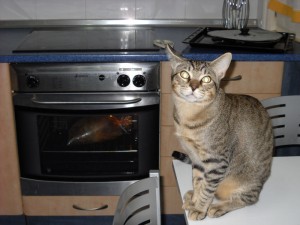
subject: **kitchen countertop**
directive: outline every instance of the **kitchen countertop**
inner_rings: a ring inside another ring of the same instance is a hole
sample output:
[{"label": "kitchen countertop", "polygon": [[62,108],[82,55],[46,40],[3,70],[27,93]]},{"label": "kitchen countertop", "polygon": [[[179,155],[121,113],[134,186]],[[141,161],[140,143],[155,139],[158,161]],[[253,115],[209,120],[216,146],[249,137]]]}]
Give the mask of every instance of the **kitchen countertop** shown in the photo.
[{"label": "kitchen countertop", "polygon": [[[91,52],[49,53],[13,53],[13,51],[32,30],[27,28],[19,29],[5,29],[0,29],[0,63],[24,62],[28,63],[37,62],[107,62],[138,61],[142,62],[149,61],[166,61],[168,60],[164,50],[141,52]],[[225,50],[219,49],[197,48],[193,48],[186,44],[182,43],[183,40],[197,28],[187,27],[181,28],[177,27],[165,28],[161,27],[159,28],[153,28],[155,32],[155,39],[168,39],[174,41],[176,50],[182,53],[185,57],[196,60],[205,60],[209,61],[214,59],[226,51]],[[233,54],[233,60],[240,61],[300,61],[300,43],[295,43],[293,51],[285,53],[265,53],[245,51],[231,51]]]}]

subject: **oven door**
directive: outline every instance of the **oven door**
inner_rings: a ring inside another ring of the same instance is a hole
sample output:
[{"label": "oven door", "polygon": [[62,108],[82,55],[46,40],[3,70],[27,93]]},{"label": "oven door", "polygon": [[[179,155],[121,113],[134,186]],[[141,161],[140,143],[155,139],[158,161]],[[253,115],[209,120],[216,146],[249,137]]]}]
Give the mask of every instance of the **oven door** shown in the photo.
[{"label": "oven door", "polygon": [[114,181],[140,179],[148,176],[150,170],[159,168],[159,93],[125,93],[34,93],[19,93],[14,95],[15,115],[16,121],[19,155],[21,176],[25,178],[45,180],[78,181]]}]

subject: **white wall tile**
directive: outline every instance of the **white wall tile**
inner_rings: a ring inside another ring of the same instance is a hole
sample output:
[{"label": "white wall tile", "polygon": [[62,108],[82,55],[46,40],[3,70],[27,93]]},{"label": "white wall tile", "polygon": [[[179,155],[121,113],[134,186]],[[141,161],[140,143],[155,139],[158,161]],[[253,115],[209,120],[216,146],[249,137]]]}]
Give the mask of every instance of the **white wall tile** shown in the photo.
[{"label": "white wall tile", "polygon": [[[186,0],[186,19],[220,19],[222,18],[222,14],[223,0]],[[250,6],[250,13],[249,18],[256,19],[258,15],[258,1],[260,0],[249,0]]]},{"label": "white wall tile", "polygon": [[[223,0],[0,0],[0,20],[15,20],[38,19],[151,19],[218,19],[222,18],[222,10]],[[250,18],[253,19],[261,18],[262,10],[259,11],[259,0],[250,0]]]},{"label": "white wall tile", "polygon": [[85,19],[85,0],[37,0],[36,11],[37,15],[37,19]]},{"label": "white wall tile", "polygon": [[222,18],[222,11],[223,1],[221,0],[186,0],[186,19],[215,19]]},{"label": "white wall tile", "polygon": [[86,0],[86,18],[89,19],[135,19],[135,0]]},{"label": "white wall tile", "polygon": [[262,7],[262,0],[249,0],[250,6],[250,13],[249,18],[252,19],[257,19],[257,18],[262,16],[258,14],[264,13],[260,10],[259,11],[259,7]]},{"label": "white wall tile", "polygon": [[36,19],[36,11],[35,6],[36,0],[26,0],[28,1],[22,0],[0,0],[0,19],[3,20],[21,20]]},{"label": "white wall tile", "polygon": [[185,15],[185,0],[136,0],[136,19],[183,19]]}]

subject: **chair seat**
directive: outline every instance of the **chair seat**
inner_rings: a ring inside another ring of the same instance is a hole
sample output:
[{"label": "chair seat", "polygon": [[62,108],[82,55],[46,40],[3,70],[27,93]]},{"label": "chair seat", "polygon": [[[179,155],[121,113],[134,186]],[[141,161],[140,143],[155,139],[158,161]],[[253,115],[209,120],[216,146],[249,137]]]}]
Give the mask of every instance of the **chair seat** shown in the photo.
[{"label": "chair seat", "polygon": [[[300,189],[300,175],[295,175],[295,171],[300,171],[300,157],[296,156],[297,157],[276,157],[273,159],[272,172],[270,177],[265,184],[257,204],[233,211],[219,218],[206,218],[201,221],[191,221],[187,219],[187,211],[185,212],[186,222],[187,225],[281,225],[285,224],[290,225],[300,225],[299,212],[300,195],[298,193]],[[192,165],[184,163],[178,160],[173,160],[173,166],[182,200],[184,195],[187,191],[192,189]]]}]

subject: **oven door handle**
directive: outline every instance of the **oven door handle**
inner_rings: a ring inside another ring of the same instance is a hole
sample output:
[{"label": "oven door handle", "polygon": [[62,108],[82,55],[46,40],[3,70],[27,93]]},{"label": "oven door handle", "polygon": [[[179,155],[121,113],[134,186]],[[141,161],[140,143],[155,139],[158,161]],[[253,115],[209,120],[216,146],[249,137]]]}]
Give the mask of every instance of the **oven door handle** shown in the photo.
[{"label": "oven door handle", "polygon": [[141,98],[137,98],[128,100],[117,100],[99,101],[45,101],[36,99],[36,96],[33,96],[31,99],[32,102],[37,104],[50,105],[74,105],[78,104],[82,105],[87,104],[85,105],[98,104],[104,104],[102,105],[111,104],[131,104],[140,102],[142,100]]},{"label": "oven door handle", "polygon": [[73,204],[72,208],[73,207],[75,209],[85,211],[94,211],[106,209],[108,208],[108,205],[106,204],[99,207],[93,208],[83,208],[77,205]]}]

